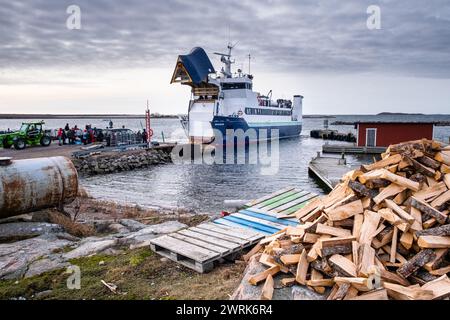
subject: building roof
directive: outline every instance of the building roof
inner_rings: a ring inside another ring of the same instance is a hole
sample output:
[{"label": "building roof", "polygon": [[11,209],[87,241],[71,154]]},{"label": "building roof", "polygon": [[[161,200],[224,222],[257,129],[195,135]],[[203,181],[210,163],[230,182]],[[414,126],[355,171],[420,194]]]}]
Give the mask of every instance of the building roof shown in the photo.
[{"label": "building roof", "polygon": [[[197,47],[192,49],[190,53],[186,55],[179,55],[173,77],[171,82],[182,82],[190,84],[197,85],[204,81],[206,82],[207,78],[210,73],[215,73],[215,70],[209,58],[204,50],[204,49]],[[177,80],[179,78],[182,80]]]},{"label": "building roof", "polygon": [[450,122],[448,121],[413,121],[406,119],[404,121],[398,120],[374,120],[346,121],[336,121],[331,124],[334,125],[347,125],[368,124],[409,124],[414,125],[425,124],[441,126],[450,126]]}]

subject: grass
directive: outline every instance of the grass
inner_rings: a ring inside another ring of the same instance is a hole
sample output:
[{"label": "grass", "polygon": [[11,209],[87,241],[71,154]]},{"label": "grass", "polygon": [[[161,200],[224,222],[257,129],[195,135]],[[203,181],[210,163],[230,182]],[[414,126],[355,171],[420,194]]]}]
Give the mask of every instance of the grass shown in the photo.
[{"label": "grass", "polygon": [[[81,273],[81,290],[68,290],[66,283],[69,276],[64,270],[48,272],[38,276],[19,280],[0,280],[0,299],[8,299],[22,297],[29,299],[34,299],[34,295],[43,291],[52,290],[51,294],[47,295],[44,299],[95,299],[99,300],[114,299],[228,299],[241,280],[244,266],[230,263],[220,265],[210,273],[200,274],[179,265],[171,261],[161,261],[161,257],[146,248],[131,250],[116,256],[99,255],[71,260],[72,264],[80,267]],[[101,283],[101,279],[117,286],[117,294],[113,293]]]}]

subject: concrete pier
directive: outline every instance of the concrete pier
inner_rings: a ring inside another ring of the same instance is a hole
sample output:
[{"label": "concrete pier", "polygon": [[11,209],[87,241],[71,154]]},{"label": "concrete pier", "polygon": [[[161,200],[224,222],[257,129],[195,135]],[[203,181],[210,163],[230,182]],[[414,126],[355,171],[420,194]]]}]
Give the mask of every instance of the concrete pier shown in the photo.
[{"label": "concrete pier", "polygon": [[360,168],[360,164],[347,164],[345,158],[329,157],[323,157],[319,155],[309,163],[309,173],[313,175],[317,179],[319,183],[325,187],[330,190],[332,189],[339,183],[342,176],[349,171]]}]

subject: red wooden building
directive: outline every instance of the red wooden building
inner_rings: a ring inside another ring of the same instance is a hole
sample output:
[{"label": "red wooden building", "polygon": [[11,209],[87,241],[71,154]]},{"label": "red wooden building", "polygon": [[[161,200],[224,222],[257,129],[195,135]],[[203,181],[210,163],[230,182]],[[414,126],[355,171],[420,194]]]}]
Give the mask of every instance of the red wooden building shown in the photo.
[{"label": "red wooden building", "polygon": [[411,140],[415,140],[424,138],[431,139],[433,138],[433,134],[434,122],[415,122],[411,123],[401,122],[388,122],[377,121],[373,122],[356,122],[357,136],[357,146],[380,147],[387,147],[389,145]]}]

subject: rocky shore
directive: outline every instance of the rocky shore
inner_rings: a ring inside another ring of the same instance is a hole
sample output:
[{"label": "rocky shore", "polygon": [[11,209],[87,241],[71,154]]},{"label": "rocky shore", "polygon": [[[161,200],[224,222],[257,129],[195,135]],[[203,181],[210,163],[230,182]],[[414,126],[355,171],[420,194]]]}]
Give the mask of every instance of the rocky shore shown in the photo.
[{"label": "rocky shore", "polygon": [[139,150],[135,150],[124,152],[107,153],[96,155],[92,155],[79,159],[71,159],[80,175],[90,175],[105,174],[131,170],[148,167],[152,165],[171,163],[170,148],[151,148],[153,149]]},{"label": "rocky shore", "polygon": [[[149,209],[100,201],[82,196],[64,209],[69,217],[53,209],[44,210],[0,220],[0,299],[115,299],[120,298],[133,299],[196,298],[227,299],[241,278],[242,266],[234,264],[223,265],[207,275],[200,275],[152,252],[149,247],[149,241],[158,236],[201,223],[213,217],[179,209]],[[73,290],[67,289],[66,281],[70,275],[67,270],[75,266],[81,269],[81,289]],[[119,286],[120,290],[113,292],[104,285],[102,280]],[[222,283],[227,290],[211,290],[210,283]],[[193,286],[199,287],[196,293],[191,293],[186,289]],[[171,285],[166,280],[170,278],[176,285]]]}]

